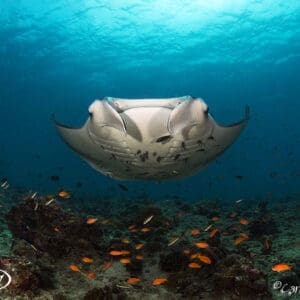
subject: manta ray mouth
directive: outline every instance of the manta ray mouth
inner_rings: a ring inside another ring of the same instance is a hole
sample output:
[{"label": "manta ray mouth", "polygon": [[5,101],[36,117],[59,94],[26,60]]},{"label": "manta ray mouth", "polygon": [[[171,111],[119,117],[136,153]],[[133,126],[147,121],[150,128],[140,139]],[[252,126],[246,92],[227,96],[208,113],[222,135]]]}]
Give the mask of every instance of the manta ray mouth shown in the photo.
[{"label": "manta ray mouth", "polygon": [[238,137],[249,119],[249,108],[247,107],[244,119],[229,126],[220,126],[208,113],[208,107],[202,99],[189,96],[174,98],[150,99],[124,99],[108,97],[101,100],[95,100],[89,107],[90,116],[82,127],[74,128],[60,124],[54,120],[56,128],[62,139],[92,167],[98,171],[115,179],[128,180],[149,180],[160,181],[186,177],[194,174],[202,169],[224,152]]}]

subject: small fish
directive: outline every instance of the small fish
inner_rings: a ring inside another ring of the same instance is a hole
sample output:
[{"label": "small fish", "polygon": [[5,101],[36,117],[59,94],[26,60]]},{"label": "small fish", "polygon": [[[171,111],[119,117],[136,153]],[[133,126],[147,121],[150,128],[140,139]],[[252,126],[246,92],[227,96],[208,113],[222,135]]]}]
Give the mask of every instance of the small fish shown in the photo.
[{"label": "small fish", "polygon": [[289,271],[292,269],[292,266],[288,265],[289,264],[279,263],[281,264],[277,264],[272,267],[272,270],[276,272],[280,272]]},{"label": "small fish", "polygon": [[155,286],[160,285],[164,283],[167,282],[167,278],[156,278],[158,279],[154,279],[152,282],[152,286],[153,285]]},{"label": "small fish", "polygon": [[198,229],[193,229],[190,231],[191,235],[196,235],[200,234],[200,230]]},{"label": "small fish", "polygon": [[189,263],[188,267],[189,265],[189,268],[197,269],[201,268],[201,265],[195,262],[190,262],[192,263]]},{"label": "small fish", "polygon": [[34,210],[36,211],[37,210],[39,206],[39,202],[36,202],[35,205]]},{"label": "small fish", "polygon": [[51,203],[55,201],[55,198],[53,198],[51,199],[45,203],[45,206],[49,206]]},{"label": "small fish", "polygon": [[270,243],[268,239],[265,239],[264,244],[264,246],[266,250],[270,250]]},{"label": "small fish", "polygon": [[136,277],[132,277],[127,279],[127,283],[133,284],[138,282],[142,279],[140,279]]},{"label": "small fish", "polygon": [[123,264],[130,264],[131,262],[132,261],[128,258],[121,258],[119,261]]},{"label": "small fish", "polygon": [[92,224],[98,221],[98,218],[88,218],[86,222],[88,224]]},{"label": "small fish", "polygon": [[123,252],[121,251],[115,250],[113,250],[108,253],[112,256],[119,256],[123,255]]},{"label": "small fish", "polygon": [[33,199],[35,199],[38,193],[39,192],[34,192],[31,196],[30,198]]},{"label": "small fish", "polygon": [[83,257],[82,260],[84,263],[92,263],[93,261],[94,260],[88,257]]},{"label": "small fish", "polygon": [[92,279],[96,276],[96,272],[92,272],[86,275],[88,277],[86,278]]},{"label": "small fish", "polygon": [[128,239],[122,239],[122,241],[121,242],[125,244],[129,244],[130,243]]},{"label": "small fish", "polygon": [[210,237],[213,237],[218,231],[218,229],[216,228],[212,230],[209,234]]},{"label": "small fish", "polygon": [[8,181],[6,180],[1,184],[1,188],[4,188],[8,183]]},{"label": "small fish", "polygon": [[241,180],[243,179],[243,176],[241,175],[236,175],[235,178]]},{"label": "small fish", "polygon": [[234,240],[234,244],[237,245],[244,241],[246,239],[242,237],[239,237]]},{"label": "small fish", "polygon": [[62,191],[57,194],[62,198],[65,198],[66,199],[70,198],[70,194],[66,191]]},{"label": "small fish", "polygon": [[81,274],[81,270],[79,269],[80,268],[75,265],[71,265],[69,266],[72,271],[76,272],[80,272]]},{"label": "small fish", "polygon": [[130,230],[135,229],[136,225],[131,225],[127,228]]},{"label": "small fish", "polygon": [[231,218],[235,218],[238,214],[237,212],[230,212],[232,213],[228,216]]},{"label": "small fish", "polygon": [[207,264],[211,264],[212,262],[210,258],[206,256],[200,255],[199,254],[198,259],[199,259],[203,262]]},{"label": "small fish", "polygon": [[137,250],[139,250],[145,245],[142,243],[138,244],[135,246],[136,251]]},{"label": "small fish", "polygon": [[143,260],[145,258],[141,255],[136,255],[135,259],[136,258],[138,260]]},{"label": "small fish", "polygon": [[171,246],[175,244],[179,239],[179,237],[173,237],[169,243],[168,246]]},{"label": "small fish", "polygon": [[109,219],[104,219],[100,222],[105,225],[106,224],[109,222]]},{"label": "small fish", "polygon": [[188,249],[184,249],[183,252],[184,254],[189,255],[190,254],[190,250]]},{"label": "small fish", "polygon": [[211,224],[207,226],[204,230],[205,232],[209,230],[213,225],[214,224]]},{"label": "small fish", "polygon": [[246,239],[249,237],[246,233],[241,232],[240,235],[242,237]]},{"label": "small fish", "polygon": [[211,220],[215,222],[220,220],[220,217],[216,216],[214,216],[214,218],[213,216]]},{"label": "small fish", "polygon": [[129,190],[126,186],[122,184],[118,184],[119,188],[124,191],[128,191]]},{"label": "small fish", "polygon": [[241,223],[239,224],[246,225],[250,222],[246,219],[242,219],[239,221]]},{"label": "small fish", "polygon": [[199,248],[200,248],[204,249],[209,247],[209,244],[205,242],[198,242],[194,244]]},{"label": "small fish", "polygon": [[102,269],[105,270],[109,269],[110,268],[112,264],[112,260],[109,261],[103,265]]},{"label": "small fish", "polygon": [[129,255],[130,253],[130,251],[126,250],[121,250],[123,256],[124,255]]},{"label": "small fish", "polygon": [[152,229],[148,228],[145,227],[141,229],[141,232],[145,232],[144,233],[152,231],[150,230]]},{"label": "small fish", "polygon": [[237,245],[244,241],[244,240],[248,238],[248,235],[244,233],[240,233],[240,237],[239,237],[234,240],[234,244]]},{"label": "small fish", "polygon": [[236,202],[237,204],[243,201],[243,199],[240,199],[236,200]]},{"label": "small fish", "polygon": [[191,255],[190,258],[190,259],[194,259],[199,258],[197,257],[201,254],[197,253],[195,253]]},{"label": "small fish", "polygon": [[59,227],[54,227],[54,229],[52,229],[56,232],[59,232],[60,231]]},{"label": "small fish", "polygon": [[48,178],[52,181],[59,181],[60,179],[58,175],[52,175]]},{"label": "small fish", "polygon": [[155,215],[152,215],[150,216],[144,220],[143,225],[145,225],[151,221],[154,216]]}]

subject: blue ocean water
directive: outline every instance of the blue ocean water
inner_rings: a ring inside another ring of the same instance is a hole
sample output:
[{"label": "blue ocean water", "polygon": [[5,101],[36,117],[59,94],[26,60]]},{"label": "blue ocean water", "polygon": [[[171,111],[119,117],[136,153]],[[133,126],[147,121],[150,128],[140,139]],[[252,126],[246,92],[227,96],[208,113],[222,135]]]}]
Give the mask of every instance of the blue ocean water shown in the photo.
[{"label": "blue ocean water", "polygon": [[[12,186],[19,186],[44,191],[57,191],[58,187],[85,193],[107,194],[124,193],[117,188],[117,182],[94,171],[67,148],[57,135],[50,119],[52,112],[62,123],[79,126],[84,123],[88,115],[87,108],[94,99],[110,96],[125,98],[156,98],[192,95],[203,98],[208,104],[215,119],[222,124],[229,124],[242,119],[246,103],[251,106],[251,119],[238,141],[213,164],[193,177],[165,183],[137,182],[125,182],[129,189],[128,195],[134,197],[137,191],[157,197],[167,194],[174,194],[186,199],[205,198],[234,199],[244,197],[264,197],[271,192],[273,197],[287,197],[299,192],[300,174],[299,165],[300,135],[299,131],[300,91],[300,2],[296,0],[234,0],[189,1],[169,0],[131,1],[102,0],[54,1],[19,0],[15,1],[1,0],[0,8],[0,177],[7,177]],[[59,182],[49,180],[52,175],[59,176]]]}]

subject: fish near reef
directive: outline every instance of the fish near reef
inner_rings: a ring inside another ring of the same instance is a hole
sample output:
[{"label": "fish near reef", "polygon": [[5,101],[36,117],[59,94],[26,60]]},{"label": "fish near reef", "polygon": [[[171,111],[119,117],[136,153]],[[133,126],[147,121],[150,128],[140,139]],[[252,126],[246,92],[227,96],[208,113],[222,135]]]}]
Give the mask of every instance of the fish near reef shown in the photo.
[{"label": "fish near reef", "polygon": [[123,180],[142,180],[163,181],[191,176],[204,168],[224,152],[228,147],[234,143],[248,122],[250,113],[249,106],[246,107],[244,119],[229,126],[223,126],[217,123],[209,113],[207,104],[201,99],[188,96],[183,97],[154,99],[126,99],[107,97],[101,100],[95,100],[89,107],[89,117],[84,125],[79,128],[74,128],[60,124],[53,118],[56,129],[65,143],[92,167],[98,171],[112,178]]}]

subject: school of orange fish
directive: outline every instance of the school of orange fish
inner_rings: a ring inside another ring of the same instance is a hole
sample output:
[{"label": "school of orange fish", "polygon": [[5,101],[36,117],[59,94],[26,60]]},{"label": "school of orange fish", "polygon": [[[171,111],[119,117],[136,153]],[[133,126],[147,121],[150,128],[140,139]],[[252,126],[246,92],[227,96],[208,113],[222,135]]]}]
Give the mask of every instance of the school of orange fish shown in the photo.
[{"label": "school of orange fish", "polygon": [[[216,223],[220,220],[220,216],[215,216],[211,218],[212,223],[202,230],[196,228],[192,228],[180,236],[173,236],[167,246],[170,247],[186,236],[186,234],[190,234],[190,236],[199,240],[194,242],[191,249],[183,249],[183,253],[189,257],[190,261],[188,267],[192,269],[199,269],[205,264],[209,265],[213,262],[211,258],[199,252],[192,251],[196,248],[201,250],[210,247],[209,243],[205,240],[205,232],[211,238],[218,232],[227,236],[228,232],[217,227]],[[102,271],[108,270],[116,259],[122,264],[131,264],[131,257],[133,254],[136,260],[143,260],[144,258],[142,250],[146,242],[141,242],[132,246],[137,252],[134,254],[127,250],[118,249],[114,249],[114,245],[111,245],[111,249],[108,254],[111,256],[111,259],[103,263],[102,267]],[[127,227],[128,231],[132,234],[139,231],[147,235],[151,230],[151,222],[155,216],[151,215],[144,220],[142,228],[134,224]],[[53,204],[53,209],[59,209],[59,205],[55,195],[40,196],[40,200],[45,199],[45,205],[47,206]],[[68,267],[74,272],[79,273],[87,278],[92,279],[96,277],[96,270],[88,273],[83,272],[77,265],[72,264]],[[272,266],[272,271],[277,272],[284,272],[292,270],[292,266],[289,264],[280,262]],[[101,224],[105,225],[109,224],[110,220],[105,218],[101,220],[97,217],[86,218],[86,223],[91,226],[97,222],[101,222]],[[233,244],[237,246],[249,238],[248,234],[244,232],[240,232],[238,237],[233,240]],[[152,286],[158,286],[167,282],[168,278],[154,278],[152,282]],[[71,194],[66,191],[59,191],[57,196],[63,199],[71,199]],[[127,279],[127,284],[135,284],[143,280],[141,279],[143,278],[131,277]],[[90,257],[84,257],[81,259],[81,263],[93,265],[94,259]],[[246,227],[249,223],[248,219],[243,218],[235,225],[237,229],[241,225]],[[263,246],[266,250],[270,250],[270,241],[266,239]],[[30,196],[23,197],[23,200],[34,199],[37,197],[37,193],[34,193]],[[131,244],[130,239],[127,238],[120,241],[124,244]],[[233,218],[237,217],[237,213],[233,211],[228,217]],[[59,232],[59,227],[53,227],[54,232]],[[177,216],[181,217],[184,215],[180,211]],[[241,199],[236,201],[236,204],[242,201]],[[38,201],[36,207],[36,209],[38,208]],[[145,240],[148,238],[145,235]],[[201,239],[199,237],[203,235]]]}]

